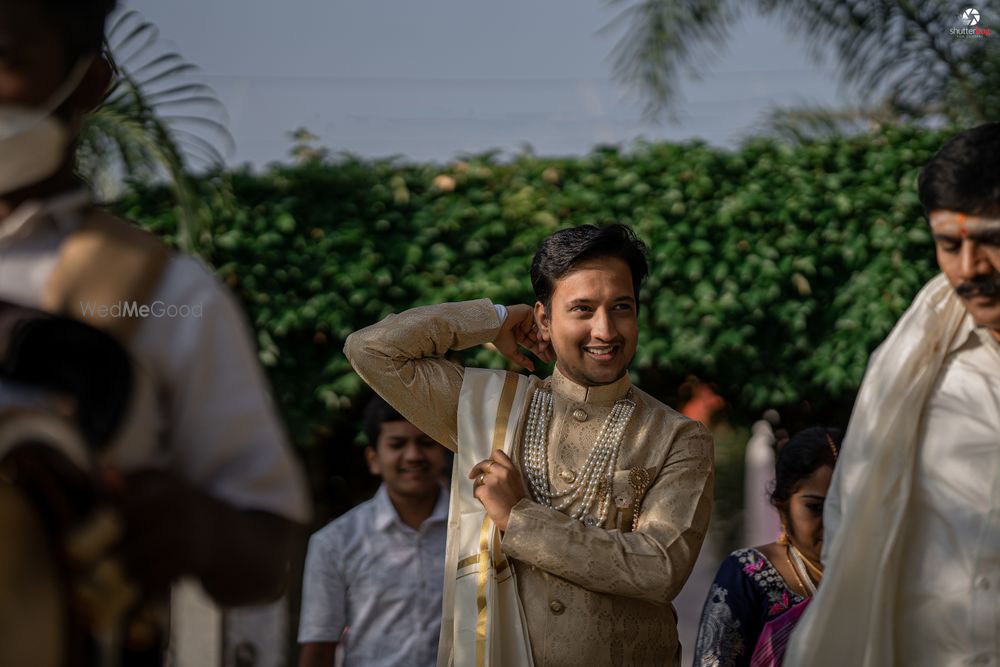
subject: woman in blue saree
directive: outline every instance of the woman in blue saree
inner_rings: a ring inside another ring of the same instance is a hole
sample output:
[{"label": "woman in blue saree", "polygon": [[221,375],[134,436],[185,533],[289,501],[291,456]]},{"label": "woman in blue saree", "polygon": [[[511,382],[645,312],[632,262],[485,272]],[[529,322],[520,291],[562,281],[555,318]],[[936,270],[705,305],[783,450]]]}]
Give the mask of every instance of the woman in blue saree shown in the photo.
[{"label": "woman in blue saree", "polygon": [[694,657],[694,667],[777,667],[781,662],[791,631],[822,578],[821,552],[823,505],[839,450],[843,432],[837,429],[814,427],[796,434],[777,454],[774,490],[770,497],[781,518],[783,529],[781,537],[771,544],[734,551],[721,564],[703,608]]}]

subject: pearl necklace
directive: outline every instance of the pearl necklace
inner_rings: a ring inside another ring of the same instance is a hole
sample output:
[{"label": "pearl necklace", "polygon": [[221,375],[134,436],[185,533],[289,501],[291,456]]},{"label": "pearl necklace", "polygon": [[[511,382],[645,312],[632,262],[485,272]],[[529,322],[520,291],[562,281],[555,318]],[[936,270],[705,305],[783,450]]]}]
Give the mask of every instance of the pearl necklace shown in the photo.
[{"label": "pearl necklace", "polygon": [[[547,446],[549,423],[551,419],[553,400],[551,390],[540,387],[533,396],[529,411],[524,438],[525,468],[532,493],[537,502],[559,510],[566,510],[580,499],[579,505],[569,515],[590,527],[602,526],[607,517],[612,493],[612,478],[626,427],[635,407],[629,396],[616,401],[610,414],[603,425],[580,473],[574,482],[564,492],[555,492],[550,485]],[[598,517],[589,514],[595,502],[599,503]]]}]

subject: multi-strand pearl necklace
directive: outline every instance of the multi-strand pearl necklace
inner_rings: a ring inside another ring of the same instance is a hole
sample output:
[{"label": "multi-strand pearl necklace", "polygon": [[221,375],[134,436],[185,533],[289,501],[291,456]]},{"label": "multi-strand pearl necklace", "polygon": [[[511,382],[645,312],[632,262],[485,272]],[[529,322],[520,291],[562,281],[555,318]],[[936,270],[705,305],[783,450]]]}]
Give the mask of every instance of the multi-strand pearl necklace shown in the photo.
[{"label": "multi-strand pearl necklace", "polygon": [[[551,418],[553,401],[551,391],[545,388],[539,388],[532,397],[524,438],[525,468],[531,490],[536,501],[559,510],[565,510],[579,500],[579,505],[569,515],[589,526],[601,526],[607,517],[612,491],[612,479],[625,429],[636,405],[627,397],[617,400],[603,425],[580,473],[575,480],[565,491],[555,492],[550,485],[547,446],[549,422]],[[595,503],[600,502],[597,518],[590,511]]]}]

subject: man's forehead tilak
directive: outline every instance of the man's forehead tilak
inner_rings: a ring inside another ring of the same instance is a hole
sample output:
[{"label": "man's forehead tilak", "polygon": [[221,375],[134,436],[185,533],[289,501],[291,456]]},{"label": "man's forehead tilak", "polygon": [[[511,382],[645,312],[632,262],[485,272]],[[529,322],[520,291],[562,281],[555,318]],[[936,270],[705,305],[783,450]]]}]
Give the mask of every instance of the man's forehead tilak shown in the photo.
[{"label": "man's forehead tilak", "polygon": [[933,211],[930,216],[932,229],[935,234],[960,237],[964,238],[976,234],[994,232],[1000,232],[1000,218],[973,216],[961,213],[949,211]]}]

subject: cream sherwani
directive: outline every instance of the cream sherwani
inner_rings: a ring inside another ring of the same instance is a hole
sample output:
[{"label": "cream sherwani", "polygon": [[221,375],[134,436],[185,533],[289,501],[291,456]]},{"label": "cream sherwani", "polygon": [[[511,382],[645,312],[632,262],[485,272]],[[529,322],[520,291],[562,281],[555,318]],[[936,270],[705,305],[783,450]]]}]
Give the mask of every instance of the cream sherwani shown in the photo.
[{"label": "cream sherwani", "polygon": [[[549,473],[553,488],[560,492],[574,482],[616,400],[631,392],[636,407],[627,429],[613,479],[613,503],[604,527],[588,527],[564,513],[531,501],[529,492],[512,510],[501,548],[513,563],[535,663],[538,667],[593,665],[678,665],[681,657],[672,602],[689,575],[704,538],[711,510],[713,483],[713,443],[705,427],[682,416],[631,385],[627,376],[612,385],[581,387],[557,372],[548,381],[554,400],[549,433]],[[445,358],[446,353],[493,341],[499,331],[500,321],[489,300],[415,308],[350,335],[344,351],[361,377],[416,426],[450,448],[457,448],[457,413],[464,367]],[[651,483],[637,499],[629,482],[630,470],[645,467]],[[526,404],[543,381],[534,377],[524,399]],[[518,445],[514,459],[525,479]],[[520,420],[516,442],[522,442],[524,419]],[[631,531],[635,507],[639,512],[635,531]]]}]

